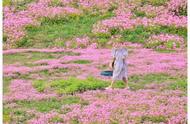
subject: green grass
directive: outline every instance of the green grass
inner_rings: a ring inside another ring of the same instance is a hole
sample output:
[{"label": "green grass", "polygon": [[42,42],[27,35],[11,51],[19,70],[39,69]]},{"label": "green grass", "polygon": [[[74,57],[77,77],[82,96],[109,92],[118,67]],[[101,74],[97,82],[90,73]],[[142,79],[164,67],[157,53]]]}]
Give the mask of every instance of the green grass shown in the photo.
[{"label": "green grass", "polygon": [[179,15],[183,16],[187,16],[187,6],[184,8],[181,7],[179,10]]},{"label": "green grass", "polygon": [[166,4],[168,0],[141,0],[141,4],[143,5],[147,4],[155,6],[159,6],[164,5]]},{"label": "green grass", "polygon": [[26,123],[26,121],[27,121],[34,117],[34,115],[26,112],[26,111],[21,108],[17,109],[19,108],[13,108],[15,109],[9,108],[3,108],[3,122],[6,123],[16,123],[14,122],[19,123]]},{"label": "green grass", "polygon": [[142,11],[134,10],[134,14],[138,17],[146,17],[146,13]]},{"label": "green grass", "polygon": [[174,50],[168,50],[160,49],[156,49],[157,52],[164,53],[172,53],[176,51]]},{"label": "green grass", "polygon": [[[80,79],[73,77],[69,77],[68,79],[62,80],[64,79],[59,80],[55,80],[50,82],[43,81],[41,80],[35,81],[34,80],[33,85],[38,91],[43,92],[46,88],[54,90],[57,93],[61,95],[62,94],[73,94],[77,92],[83,92],[88,90],[92,90],[103,89],[108,86],[111,82],[101,80],[93,77],[89,77],[86,79]],[[184,77],[173,77],[167,74],[162,73],[158,73],[158,74],[137,75],[130,76],[129,79],[129,85],[132,90],[136,90],[143,89],[149,84],[157,84],[166,83],[169,84],[165,87],[162,88],[165,89],[178,89],[183,91],[187,90],[187,79]],[[126,84],[122,81],[116,81],[113,85],[114,88],[125,88],[126,86]]]},{"label": "green grass", "polygon": [[168,86],[168,89],[176,90],[176,89],[180,90],[187,91],[187,78],[178,78],[180,79],[176,79],[176,81],[175,81]]},{"label": "green grass", "polygon": [[32,2],[35,2],[37,0],[18,0],[14,1],[8,0],[3,0],[3,6],[9,6],[13,5],[15,8],[15,9],[20,11],[21,10],[25,10],[26,9],[28,4]]},{"label": "green grass", "polygon": [[146,31],[144,27],[143,26],[139,26],[135,28],[130,30],[126,30],[122,32],[122,36],[124,37],[122,37],[124,41],[136,42],[140,43],[144,43],[146,39],[148,39],[151,34],[151,32],[150,31]]},{"label": "green grass", "polygon": [[3,0],[3,6],[7,6],[11,5],[11,0]]},{"label": "green grass", "polygon": [[60,110],[62,106],[62,105],[71,104],[81,104],[79,103],[83,104],[84,102],[84,101],[77,97],[73,96],[67,96],[64,98],[59,99],[53,98],[44,100],[34,101],[17,101],[17,104],[25,108],[34,109],[35,109],[40,112],[48,112],[54,109],[56,110]]},{"label": "green grass", "polygon": [[141,119],[141,123],[148,121],[150,121],[154,123],[166,122],[167,121],[165,116],[143,116]]},{"label": "green grass", "polygon": [[96,79],[92,77],[88,77],[88,78],[84,80],[75,78],[76,77],[71,77],[66,80],[56,80],[52,82],[51,82],[50,86],[59,94],[72,94],[78,92],[82,92],[88,90],[92,90],[101,89],[107,86],[108,86],[108,82],[102,80]]},{"label": "green grass", "polygon": [[52,77],[56,75],[57,74],[64,73],[68,72],[68,69],[66,68],[56,68],[49,70],[45,69],[47,70],[43,70],[38,73],[40,76],[44,76],[48,78],[48,76],[52,76]]},{"label": "green grass", "polygon": [[10,115],[11,109],[7,108],[3,108],[3,122],[6,123],[4,122],[9,123],[11,119]]},{"label": "green grass", "polygon": [[88,60],[76,60],[74,61],[73,62],[73,63],[80,64],[90,64],[92,62]]},{"label": "green grass", "polygon": [[21,63],[22,65],[29,66],[34,66],[33,62],[36,61],[43,59],[54,59],[59,58],[66,55],[77,56],[79,55],[79,53],[67,52],[63,52],[51,53],[35,52],[28,52],[24,53],[20,53],[12,54],[3,55],[3,61],[4,65],[17,63]]},{"label": "green grass", "polygon": [[11,82],[11,79],[13,78],[7,77],[3,77],[3,94],[4,94],[8,92],[9,92],[9,86]]},{"label": "green grass", "polygon": [[56,123],[60,122],[58,123],[63,123],[64,122],[62,118],[57,116],[53,117],[50,121],[51,122]]},{"label": "green grass", "polygon": [[[28,47],[30,46],[34,48],[39,48],[51,46],[62,45],[61,47],[65,46],[64,45],[64,42],[73,38],[78,37],[85,35],[92,35],[92,32],[91,32],[93,24],[95,24],[97,21],[105,19],[113,16],[113,13],[109,12],[105,14],[86,14],[82,16],[69,16],[61,18],[56,18],[52,19],[48,18],[43,18],[40,26],[34,27],[36,26],[30,26],[26,27],[27,32],[27,36],[24,39],[17,43],[17,47],[24,47],[24,46]],[[59,44],[56,44],[53,42],[57,39],[62,39]]]},{"label": "green grass", "polygon": [[33,87],[37,89],[37,91],[41,92],[45,92],[44,91],[47,85],[45,84],[48,82],[41,80],[37,80],[32,83]]},{"label": "green grass", "polygon": [[169,83],[169,86],[164,89],[179,89],[185,91],[187,88],[187,81],[186,77],[173,77],[167,74],[161,73],[157,74],[153,74],[141,75],[136,75],[129,77],[129,85],[133,90],[144,89],[145,85],[150,84],[154,84],[152,83],[158,84],[165,83]]},{"label": "green grass", "polygon": [[141,26],[137,26],[136,28],[128,30],[126,30],[122,32],[121,32],[123,37],[121,38],[125,41],[136,42],[140,43],[144,43],[150,36],[150,35],[155,34],[165,33],[172,34],[176,34],[183,37],[186,41],[187,39],[187,28],[178,28],[171,26],[155,26],[147,27]]},{"label": "green grass", "polygon": [[[73,77],[68,77],[70,78],[63,80],[62,78],[60,81],[60,79],[48,82],[49,81],[41,80],[36,80],[32,83],[34,88],[40,92],[44,92],[47,88],[50,89],[52,89],[57,93],[61,95],[62,94],[73,94],[77,92],[83,92],[89,90],[103,89],[109,85],[110,83],[110,82],[94,78],[95,77],[89,77],[86,79],[80,79]],[[126,86],[126,84],[122,81],[118,81],[114,83],[113,87],[116,88],[125,88]]]}]

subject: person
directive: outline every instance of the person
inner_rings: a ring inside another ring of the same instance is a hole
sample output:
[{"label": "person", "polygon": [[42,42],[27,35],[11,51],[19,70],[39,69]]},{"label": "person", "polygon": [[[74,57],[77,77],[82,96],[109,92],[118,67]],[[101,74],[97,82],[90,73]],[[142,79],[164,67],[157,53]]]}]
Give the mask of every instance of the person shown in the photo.
[{"label": "person", "polygon": [[129,89],[128,82],[128,77],[127,66],[126,59],[128,55],[128,51],[125,47],[124,43],[115,43],[113,44],[112,55],[113,58],[109,65],[110,69],[111,67],[113,71],[112,81],[109,87],[105,88],[108,89],[113,88],[113,85],[116,80],[123,80],[126,84],[126,88]]}]

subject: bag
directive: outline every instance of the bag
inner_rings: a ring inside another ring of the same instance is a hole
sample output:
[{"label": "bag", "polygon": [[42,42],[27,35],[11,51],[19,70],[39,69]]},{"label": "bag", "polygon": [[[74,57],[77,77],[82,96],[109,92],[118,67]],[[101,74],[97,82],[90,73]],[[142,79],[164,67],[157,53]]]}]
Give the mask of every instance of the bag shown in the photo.
[{"label": "bag", "polygon": [[115,58],[112,62],[112,68],[114,68]]}]

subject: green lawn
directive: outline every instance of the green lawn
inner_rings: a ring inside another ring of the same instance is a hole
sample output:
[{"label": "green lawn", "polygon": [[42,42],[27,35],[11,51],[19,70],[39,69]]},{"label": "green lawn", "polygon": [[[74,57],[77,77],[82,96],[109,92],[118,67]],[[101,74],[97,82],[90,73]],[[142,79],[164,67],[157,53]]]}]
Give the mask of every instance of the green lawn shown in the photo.
[{"label": "green lawn", "polygon": [[59,46],[63,47],[65,45],[65,41],[70,40],[73,38],[78,37],[85,35],[89,36],[92,35],[92,32],[91,32],[93,24],[95,24],[97,21],[105,19],[113,16],[113,13],[109,12],[105,14],[96,13],[98,14],[86,14],[82,16],[69,16],[61,18],[56,18],[52,19],[48,18],[43,18],[40,26],[34,27],[36,26],[30,26],[26,27],[27,33],[26,37],[21,40],[21,41],[17,43],[17,47],[27,47],[38,48],[55,46]]},{"label": "green lawn", "polygon": [[3,55],[3,61],[4,65],[19,63],[26,66],[32,66],[36,65],[32,63],[34,62],[42,59],[57,59],[64,56],[68,55],[69,57],[69,55],[72,56],[76,56],[80,55],[79,53],[69,52],[63,52],[51,53],[35,52],[24,52],[26,53],[21,53],[11,54]]}]

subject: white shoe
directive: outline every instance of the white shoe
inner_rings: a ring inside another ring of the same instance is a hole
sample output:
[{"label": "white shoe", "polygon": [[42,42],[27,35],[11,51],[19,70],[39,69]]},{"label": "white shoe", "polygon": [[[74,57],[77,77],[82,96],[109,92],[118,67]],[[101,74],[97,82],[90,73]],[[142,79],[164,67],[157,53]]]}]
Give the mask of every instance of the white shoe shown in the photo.
[{"label": "white shoe", "polygon": [[105,88],[106,90],[111,89],[113,88],[110,86],[109,86]]},{"label": "white shoe", "polygon": [[128,86],[124,89],[130,90],[130,87]]}]

